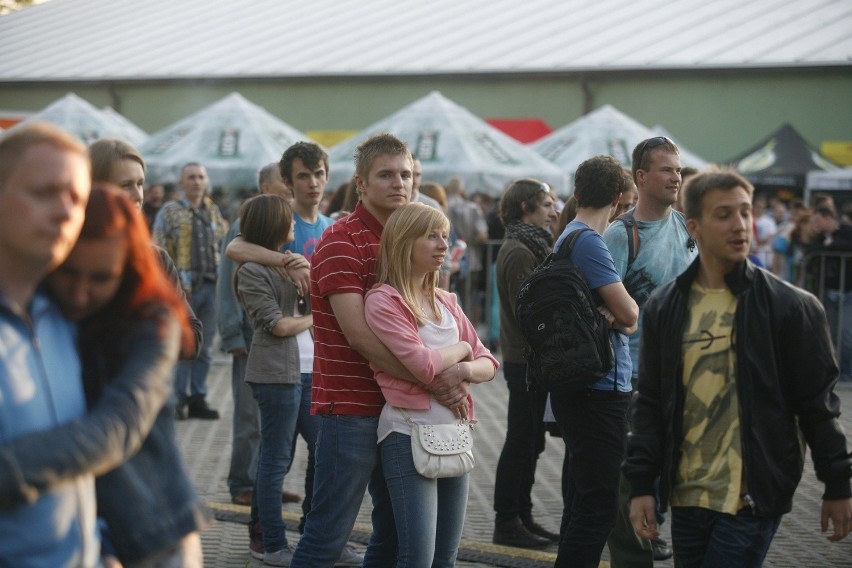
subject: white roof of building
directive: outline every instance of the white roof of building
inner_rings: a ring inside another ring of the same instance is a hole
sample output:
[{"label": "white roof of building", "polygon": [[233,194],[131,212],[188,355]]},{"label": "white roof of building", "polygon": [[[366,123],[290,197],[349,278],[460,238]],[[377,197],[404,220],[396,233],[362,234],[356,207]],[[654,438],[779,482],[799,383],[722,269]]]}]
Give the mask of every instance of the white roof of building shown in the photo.
[{"label": "white roof of building", "polygon": [[54,0],[0,17],[0,82],[268,77],[371,76],[598,72],[602,71],[812,67],[852,65],[852,2],[848,0],[611,0],[231,0],[224,2],[202,0]]}]

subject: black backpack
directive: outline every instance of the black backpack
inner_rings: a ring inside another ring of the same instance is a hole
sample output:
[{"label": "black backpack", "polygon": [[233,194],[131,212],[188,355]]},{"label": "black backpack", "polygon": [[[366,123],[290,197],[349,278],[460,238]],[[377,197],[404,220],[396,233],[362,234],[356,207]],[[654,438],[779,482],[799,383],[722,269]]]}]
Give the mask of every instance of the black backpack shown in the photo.
[{"label": "black backpack", "polygon": [[516,309],[516,318],[527,345],[524,352],[528,371],[527,381],[530,386],[554,393],[573,392],[589,387],[607,374],[614,365],[614,354],[609,337],[609,326],[606,319],[596,308],[596,303],[581,271],[570,259],[574,244],[579,235],[592,229],[586,228],[571,232],[555,254],[550,254],[523,283],[518,293]]}]

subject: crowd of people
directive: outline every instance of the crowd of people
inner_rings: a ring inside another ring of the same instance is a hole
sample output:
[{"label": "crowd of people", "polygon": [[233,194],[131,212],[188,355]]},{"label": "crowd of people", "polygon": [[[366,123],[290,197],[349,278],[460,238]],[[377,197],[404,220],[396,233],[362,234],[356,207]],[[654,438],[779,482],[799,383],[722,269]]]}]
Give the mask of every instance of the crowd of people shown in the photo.
[{"label": "crowd of people", "polygon": [[[297,142],[259,170],[256,192],[236,205],[216,201],[203,163],[189,162],[180,171],[177,194],[158,184],[145,188],[145,161],[132,144],[104,138],[87,147],[49,124],[35,124],[0,137],[0,438],[0,565],[142,567],[203,565],[200,535],[210,515],[192,485],[175,442],[174,420],[218,420],[206,397],[213,345],[232,355],[233,424],[228,488],[234,503],[251,507],[246,551],[268,566],[454,566],[466,514],[469,474],[432,478],[418,472],[411,427],[475,422],[475,387],[502,373],[508,388],[505,440],[495,472],[493,543],[522,548],[558,547],[556,566],[597,566],[606,545],[614,567],[641,567],[674,555],[679,566],[760,566],[802,474],[805,437],[824,491],[821,528],[836,542],[852,531],[852,465],[833,388],[838,379],[852,380],[852,270],[850,213],[820,194],[809,206],[756,194],[750,182],[730,170],[683,171],[677,146],[665,136],[644,140],[634,148],[630,171],[610,156],[593,156],[577,167],[573,195],[564,203],[548,185],[532,178],[514,180],[497,201],[481,193],[468,200],[461,178],[424,182],[422,165],[402,141],[386,133],[371,137],[357,147],[353,180],[328,193],[328,155],[315,143]],[[577,231],[571,251],[609,326],[614,367],[589,387],[570,394],[533,389],[515,309],[519,287],[540,263]],[[564,440],[561,527],[544,527],[535,520],[531,494],[548,430]],[[372,502],[372,534],[363,556],[348,542],[366,492]],[[303,496],[283,491],[300,435],[308,451]],[[302,504],[298,543],[289,543],[280,509],[285,502]],[[485,316],[486,287],[493,289],[495,316]],[[659,537],[668,513],[673,542]],[[493,323],[483,341],[478,330],[486,319]],[[487,247],[489,239],[501,242],[495,255]]]}]

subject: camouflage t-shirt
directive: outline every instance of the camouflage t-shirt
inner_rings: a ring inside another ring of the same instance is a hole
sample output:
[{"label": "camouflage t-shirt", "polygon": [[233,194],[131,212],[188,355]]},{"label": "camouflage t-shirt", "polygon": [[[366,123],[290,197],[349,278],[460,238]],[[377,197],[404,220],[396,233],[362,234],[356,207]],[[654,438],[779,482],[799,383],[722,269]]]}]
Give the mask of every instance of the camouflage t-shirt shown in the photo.
[{"label": "camouflage t-shirt", "polygon": [[672,495],[672,506],[694,506],[734,515],[743,505],[744,487],[739,413],[736,383],[736,354],[734,349],[733,324],[737,301],[729,289],[713,290],[704,289],[696,281],[691,288],[689,300],[689,313],[682,346],[684,366],[683,377],[685,392],[683,419],[684,439],[680,449],[680,462]]}]

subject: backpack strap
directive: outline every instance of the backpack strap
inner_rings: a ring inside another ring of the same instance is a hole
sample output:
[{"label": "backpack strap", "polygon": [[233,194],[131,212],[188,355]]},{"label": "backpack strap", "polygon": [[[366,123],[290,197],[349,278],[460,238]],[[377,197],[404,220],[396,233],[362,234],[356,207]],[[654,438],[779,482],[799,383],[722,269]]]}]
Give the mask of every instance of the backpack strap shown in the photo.
[{"label": "backpack strap", "polygon": [[577,229],[567,236],[560,246],[557,252],[552,255],[552,259],[556,260],[564,258],[570,258],[572,253],[574,244],[579,235],[587,231],[592,231],[591,228],[586,227]]},{"label": "backpack strap", "polygon": [[636,221],[633,215],[632,209],[615,219],[621,222],[624,226],[627,233],[628,255],[626,273],[630,268],[635,259],[638,254],[640,243],[638,228]]}]

